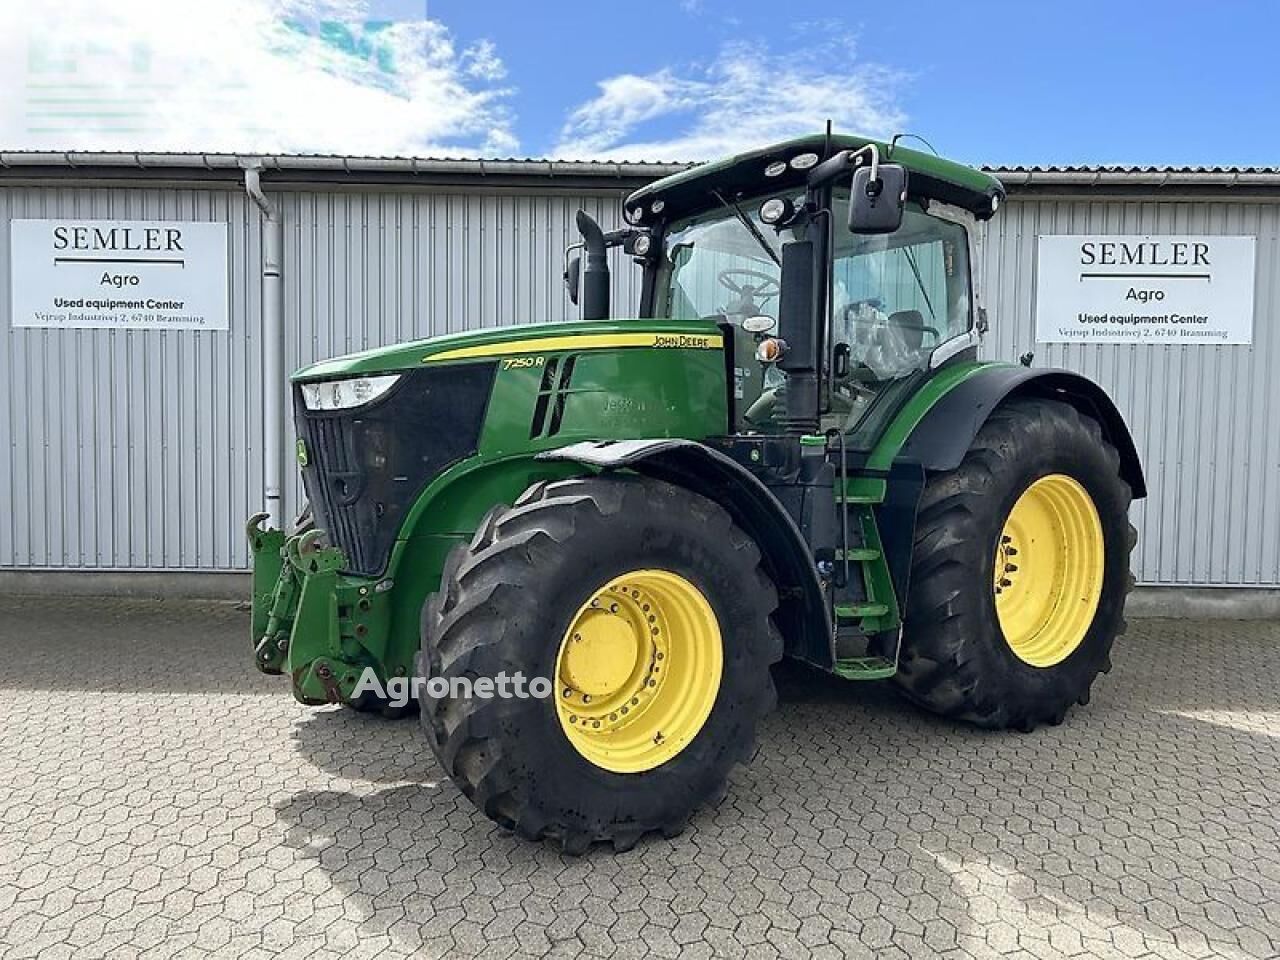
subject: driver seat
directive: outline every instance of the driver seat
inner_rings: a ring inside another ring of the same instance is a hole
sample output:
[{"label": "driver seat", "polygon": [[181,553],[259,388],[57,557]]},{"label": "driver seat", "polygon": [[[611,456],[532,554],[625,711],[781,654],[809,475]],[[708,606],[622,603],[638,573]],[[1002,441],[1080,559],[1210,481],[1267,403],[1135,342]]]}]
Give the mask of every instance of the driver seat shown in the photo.
[{"label": "driver seat", "polygon": [[919,310],[910,309],[893,312],[887,317],[887,325],[893,328],[904,344],[910,349],[916,351],[920,350],[923,346],[924,332],[924,318]]}]

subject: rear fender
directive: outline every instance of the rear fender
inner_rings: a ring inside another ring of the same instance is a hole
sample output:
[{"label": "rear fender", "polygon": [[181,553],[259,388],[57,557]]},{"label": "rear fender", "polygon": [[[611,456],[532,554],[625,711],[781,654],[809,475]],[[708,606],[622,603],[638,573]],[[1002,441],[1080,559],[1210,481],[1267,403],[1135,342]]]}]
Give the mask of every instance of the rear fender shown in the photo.
[{"label": "rear fender", "polygon": [[920,421],[896,455],[895,459],[920,464],[927,471],[947,471],[958,467],[980,429],[995,408],[1007,400],[1027,396],[1057,400],[1074,406],[1081,414],[1098,422],[1105,438],[1119,452],[1121,476],[1131,488],[1134,499],[1144,498],[1147,492],[1144,475],[1133,439],[1120,413],[1102,388],[1079,374],[1061,369],[1033,369],[1016,365],[992,364],[965,379],[941,397]]},{"label": "rear fender", "polygon": [[722,505],[738,525],[754,539],[761,551],[764,568],[778,589],[779,607],[776,616],[787,654],[829,670],[832,660],[830,617],[810,549],[786,509],[757,477],[727,456],[695,440],[653,439],[578,443],[539,454],[539,459],[569,461],[597,470],[627,469],[689,489]]}]

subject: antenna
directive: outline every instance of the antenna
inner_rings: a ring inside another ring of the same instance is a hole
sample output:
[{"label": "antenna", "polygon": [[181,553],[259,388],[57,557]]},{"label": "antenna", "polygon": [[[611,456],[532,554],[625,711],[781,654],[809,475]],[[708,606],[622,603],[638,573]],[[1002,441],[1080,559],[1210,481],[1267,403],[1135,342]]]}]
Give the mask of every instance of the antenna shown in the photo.
[{"label": "antenna", "polygon": [[823,156],[824,160],[831,156],[832,142],[832,121],[829,117],[826,121],[824,152]]},{"label": "antenna", "polygon": [[926,139],[922,136],[911,133],[897,133],[893,137],[886,152],[886,159],[890,158],[895,147],[900,139],[907,138],[918,140],[928,148],[936,156],[941,156],[934,146]]}]

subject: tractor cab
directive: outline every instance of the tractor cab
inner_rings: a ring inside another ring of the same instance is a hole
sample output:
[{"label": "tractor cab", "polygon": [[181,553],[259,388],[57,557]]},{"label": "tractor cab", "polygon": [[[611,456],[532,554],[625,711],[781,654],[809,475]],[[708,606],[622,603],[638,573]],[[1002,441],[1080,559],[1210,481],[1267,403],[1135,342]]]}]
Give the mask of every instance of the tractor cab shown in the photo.
[{"label": "tractor cab", "polygon": [[[949,219],[914,199],[905,205],[901,227],[895,233],[862,235],[841,230],[833,239],[830,268],[830,306],[822,332],[828,347],[823,368],[826,375],[820,428],[855,432],[877,397],[897,381],[927,373],[939,347],[952,346],[939,361],[970,348],[974,317],[968,230],[963,218]],[[655,317],[712,320],[726,326],[733,340],[736,431],[780,432],[784,424],[786,372],[775,362],[756,356],[765,341],[778,336],[782,247],[801,240],[803,228],[795,224],[770,225],[765,218],[781,202],[798,208],[804,197],[769,197],[755,204],[749,215],[755,230],[749,230],[733,212],[715,210],[676,221],[664,235],[663,256],[656,279]],[[848,190],[832,191],[837,208],[849,204]]]},{"label": "tractor cab", "polygon": [[[814,432],[837,430],[866,445],[875,440],[888,412],[921,381],[952,358],[972,359],[982,323],[972,273],[976,220],[992,216],[1004,194],[998,181],[971,169],[889,144],[846,136],[801,138],[669,177],[634,193],[625,204],[627,220],[657,242],[645,242],[643,317],[710,321],[722,326],[733,355],[733,432],[778,434],[801,421]],[[789,381],[798,375],[801,390],[788,391]]]}]

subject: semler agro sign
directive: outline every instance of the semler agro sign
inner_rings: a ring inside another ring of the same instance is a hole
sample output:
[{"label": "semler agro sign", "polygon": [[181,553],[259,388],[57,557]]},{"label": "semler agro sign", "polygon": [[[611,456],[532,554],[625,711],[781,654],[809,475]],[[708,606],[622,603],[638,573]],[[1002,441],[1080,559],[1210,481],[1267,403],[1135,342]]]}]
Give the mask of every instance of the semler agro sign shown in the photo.
[{"label": "semler agro sign", "polygon": [[1247,344],[1252,343],[1255,261],[1255,237],[1244,236],[1043,235],[1038,237],[1035,316],[1037,342],[1208,344]]},{"label": "semler agro sign", "polygon": [[227,230],[225,224],[181,221],[108,221],[65,219],[28,219],[12,221],[10,235],[12,291],[12,323],[13,327],[144,330],[165,329],[227,330],[228,326]]}]

